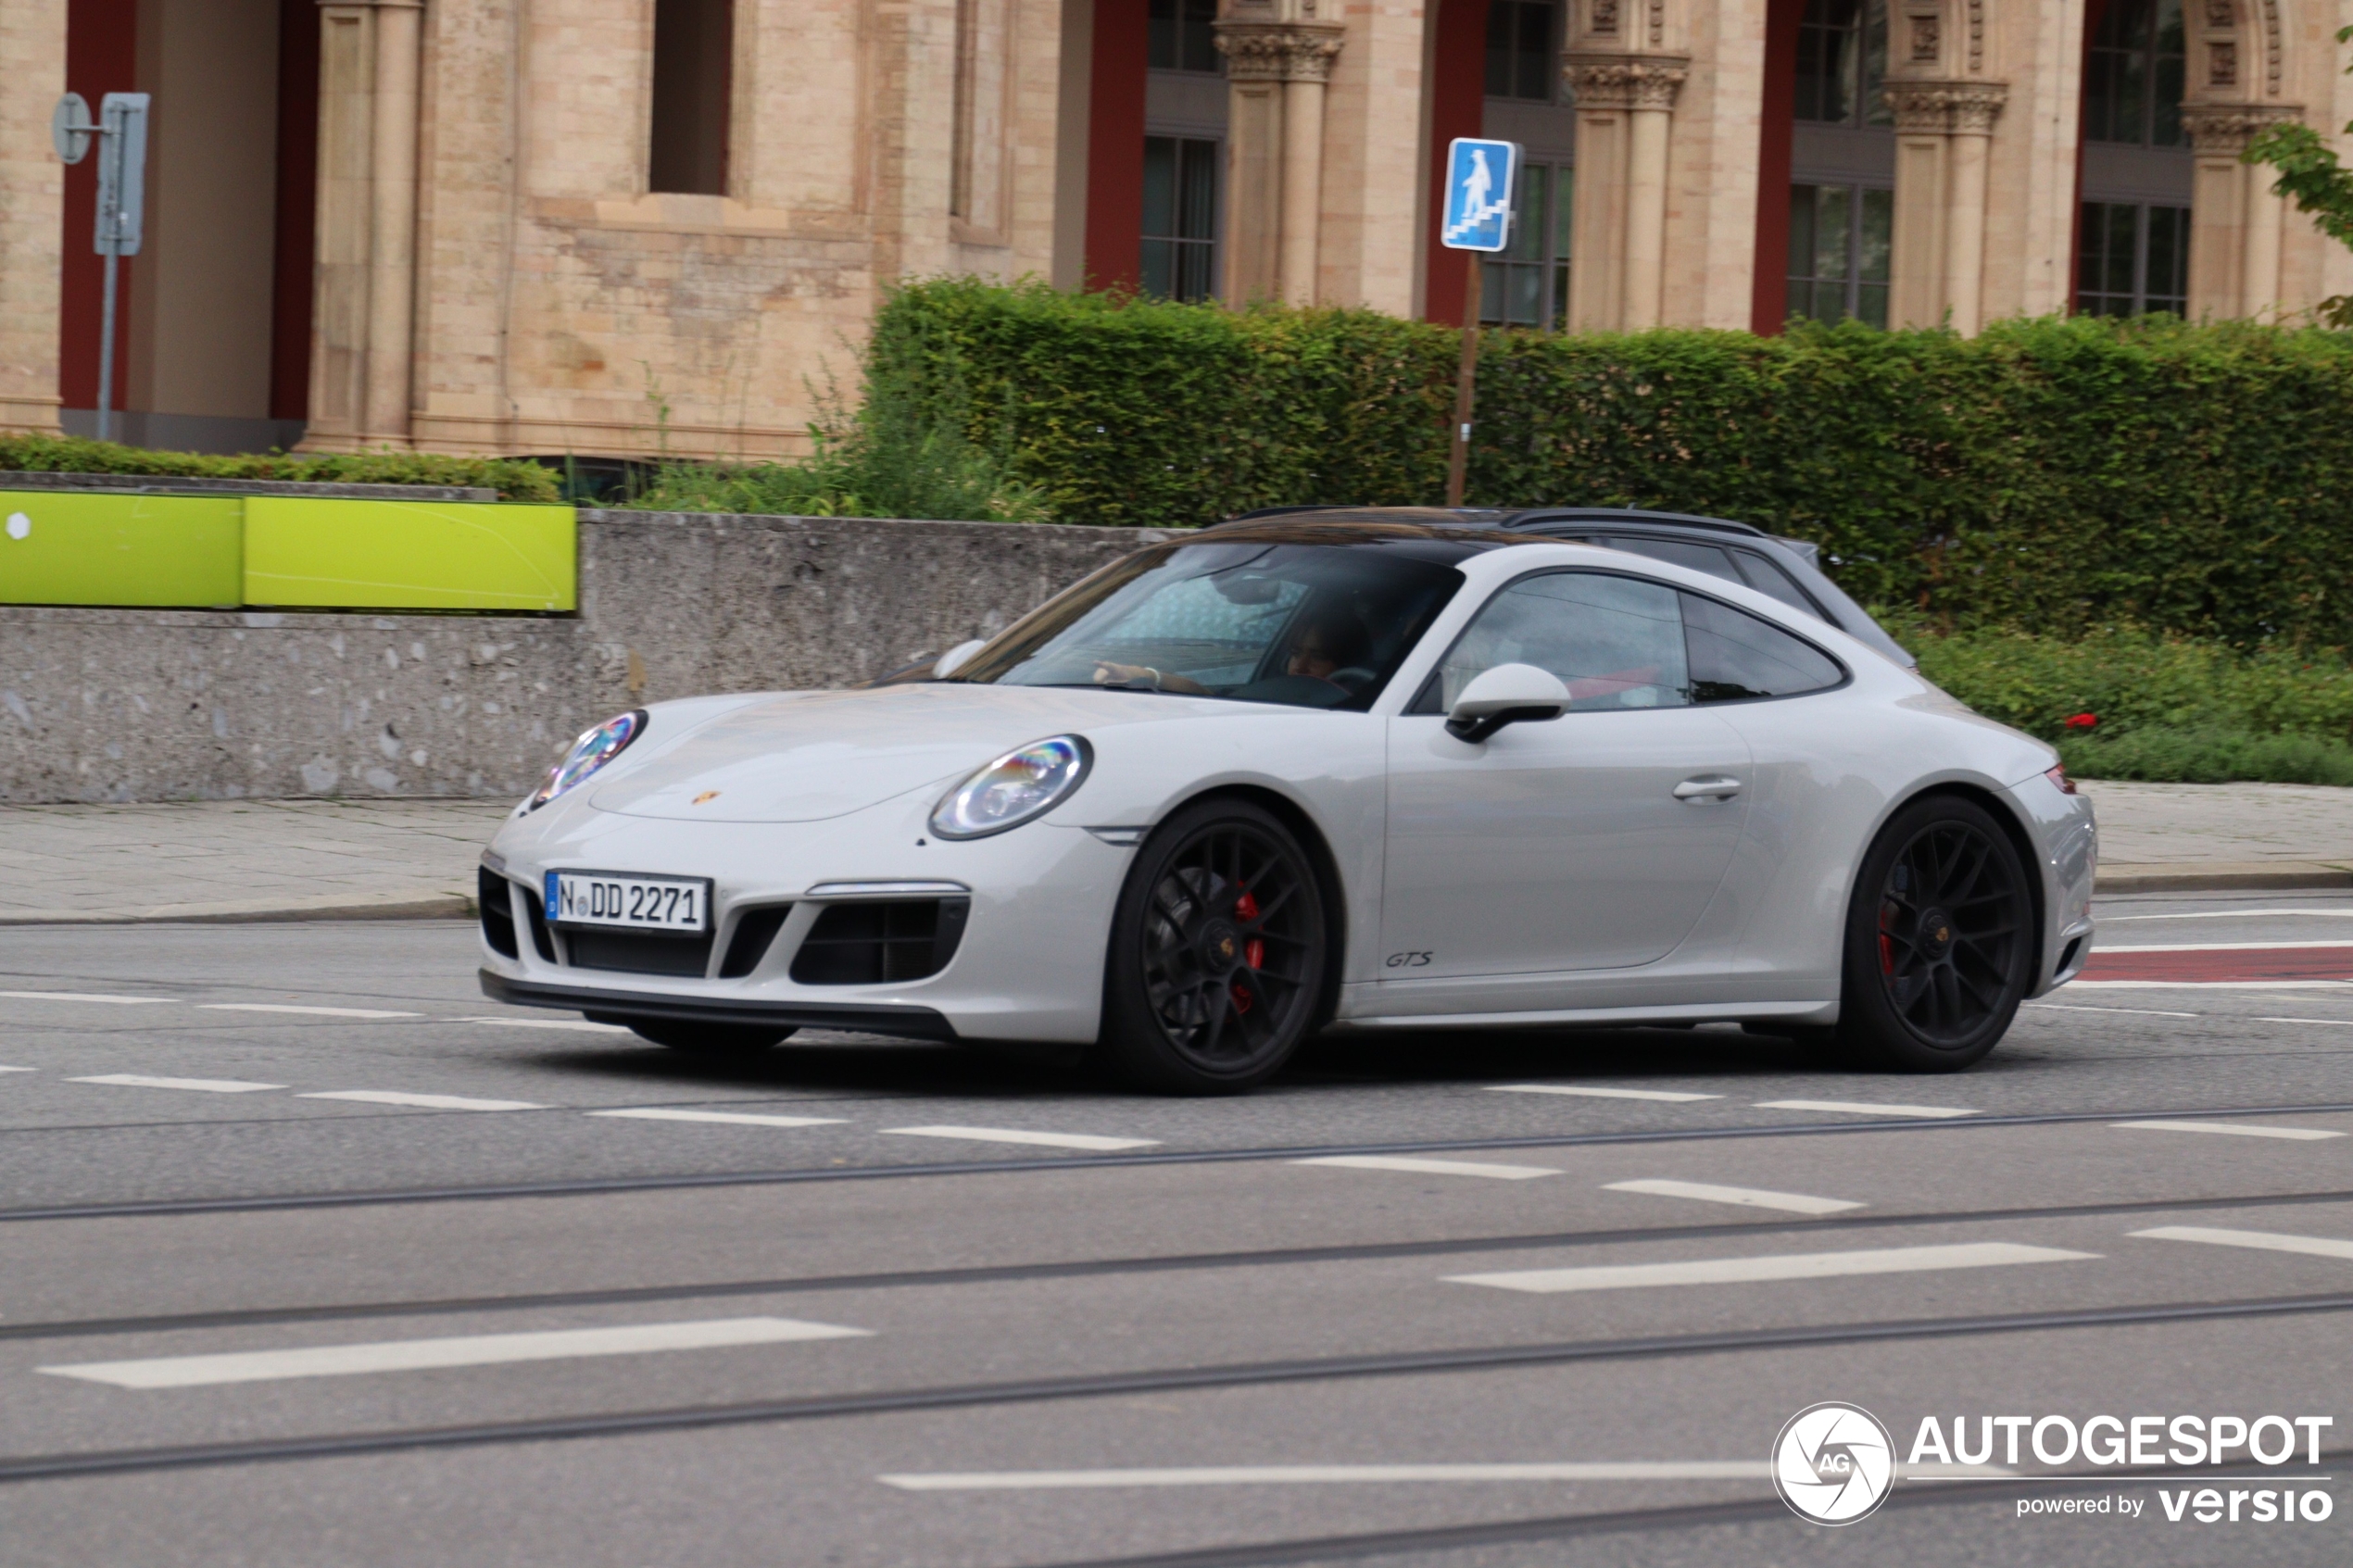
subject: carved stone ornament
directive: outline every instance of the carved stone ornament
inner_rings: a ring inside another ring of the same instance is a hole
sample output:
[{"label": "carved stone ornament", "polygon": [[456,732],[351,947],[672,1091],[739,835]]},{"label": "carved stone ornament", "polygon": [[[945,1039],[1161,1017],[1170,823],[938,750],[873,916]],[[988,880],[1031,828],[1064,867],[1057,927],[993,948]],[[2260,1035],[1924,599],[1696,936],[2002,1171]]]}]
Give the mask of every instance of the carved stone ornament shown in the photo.
[{"label": "carved stone ornament", "polygon": [[2243,151],[2255,135],[2273,125],[2297,120],[2303,116],[2300,106],[2245,104],[2212,104],[2184,103],[2181,109],[2183,129],[2195,152],[2235,154]]},{"label": "carved stone ornament", "polygon": [[1934,14],[1914,16],[1910,19],[1910,59],[1916,63],[1932,63],[1938,58],[1941,49],[1941,19]]},{"label": "carved stone ornament", "polygon": [[1944,80],[1886,81],[1882,90],[1898,132],[1990,135],[1995,119],[2007,101],[2007,83],[1974,81]]},{"label": "carved stone ornament", "polygon": [[2238,79],[2236,44],[2232,42],[2218,42],[2208,44],[2208,85],[2216,87],[2231,87],[2236,85]]},{"label": "carved stone ornament", "polygon": [[1341,23],[1215,22],[1215,47],[1227,56],[1229,82],[1327,82],[1343,42],[1345,30]]},{"label": "carved stone ornament", "polygon": [[1619,30],[1620,0],[1592,0],[1590,31],[1595,35],[1615,36]]},{"label": "carved stone ornament", "polygon": [[1577,107],[1592,109],[1669,109],[1688,74],[1690,61],[1687,56],[1632,54],[1571,54],[1564,57],[1564,78]]},{"label": "carved stone ornament", "polygon": [[2205,24],[2208,28],[2217,30],[2228,30],[2235,25],[2235,0],[2207,0],[2205,6]]}]

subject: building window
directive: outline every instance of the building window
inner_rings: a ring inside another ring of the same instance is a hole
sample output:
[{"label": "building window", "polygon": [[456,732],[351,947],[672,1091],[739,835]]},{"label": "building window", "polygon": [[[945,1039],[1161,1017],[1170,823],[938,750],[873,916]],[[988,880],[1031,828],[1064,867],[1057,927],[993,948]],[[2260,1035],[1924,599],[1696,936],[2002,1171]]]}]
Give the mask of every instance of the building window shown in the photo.
[{"label": "building window", "polygon": [[1151,296],[1195,302],[1214,297],[1216,287],[1216,187],[1222,144],[1213,140],[1149,135],[1145,140],[1143,184],[1142,292]]},{"label": "building window", "polygon": [[1516,194],[1516,220],[1506,251],[1480,258],[1481,323],[1556,329],[1562,324],[1567,305],[1574,170],[1566,166],[1522,163]]},{"label": "building window", "polygon": [[2087,315],[2127,316],[2156,312],[2186,315],[2186,285],[2191,211],[2188,207],[2124,203],[2086,202],[2082,205],[2076,311]]},{"label": "building window", "polygon": [[1806,0],[1799,32],[1794,117],[1798,121],[1858,127],[1892,124],[1881,90],[1887,54],[1887,19],[1884,0]]},{"label": "building window", "polygon": [[655,0],[648,186],[650,192],[722,194],[726,192],[732,76],[732,7],[730,0]]},{"label": "building window", "polygon": [[1888,323],[1893,192],[1887,189],[1848,185],[1794,185],[1792,192],[1787,301],[1790,316],[1831,322],[1851,319],[1883,329]]},{"label": "building window", "polygon": [[1150,0],[1148,18],[1148,69],[1216,74],[1223,70],[1222,57],[1215,49],[1214,27],[1216,14],[1216,0]]},{"label": "building window", "polygon": [[2154,146],[2179,146],[2184,144],[2179,110],[2184,89],[2184,31],[2180,0],[2110,0],[2088,50],[2083,108],[2085,140]]},{"label": "building window", "polygon": [[1550,102],[1554,99],[1559,70],[1554,44],[1557,0],[1489,0],[1484,94],[1489,97]]}]

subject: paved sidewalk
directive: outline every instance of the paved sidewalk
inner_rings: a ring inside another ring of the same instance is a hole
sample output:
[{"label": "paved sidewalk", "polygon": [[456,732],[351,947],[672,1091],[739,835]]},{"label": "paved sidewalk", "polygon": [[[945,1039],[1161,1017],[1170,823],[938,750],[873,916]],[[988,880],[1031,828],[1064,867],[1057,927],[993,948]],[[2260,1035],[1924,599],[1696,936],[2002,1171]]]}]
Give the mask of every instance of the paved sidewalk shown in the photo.
[{"label": "paved sidewalk", "polygon": [[[471,799],[369,801],[290,800],[102,806],[0,807],[0,924],[174,920],[335,919],[467,915],[471,910],[477,859],[512,802]],[[2082,786],[2094,799],[2103,826],[2103,892],[2353,885],[2353,789],[2264,784],[2195,785],[2094,783]]]},{"label": "paved sidewalk", "polygon": [[511,800],[313,800],[0,807],[0,924],[77,922],[462,916],[471,912],[478,856],[512,804]]}]

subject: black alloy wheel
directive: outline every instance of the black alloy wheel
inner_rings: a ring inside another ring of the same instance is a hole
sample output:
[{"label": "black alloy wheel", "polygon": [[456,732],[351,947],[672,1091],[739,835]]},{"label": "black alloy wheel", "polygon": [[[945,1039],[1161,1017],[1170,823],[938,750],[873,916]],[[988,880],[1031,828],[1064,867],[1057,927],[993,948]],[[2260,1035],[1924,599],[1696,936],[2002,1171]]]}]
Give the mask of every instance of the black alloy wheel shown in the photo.
[{"label": "black alloy wheel", "polygon": [[1912,1071],[1950,1071],[1971,1065],[1992,1050],[2010,1025],[2029,983],[2038,941],[2026,870],[2008,836],[1983,808],[1960,797],[1937,795],[1899,810],[1868,853],[1848,919],[1839,1045],[1866,1064]]},{"label": "black alloy wheel", "polygon": [[796,1032],[793,1028],[701,1023],[683,1021],[630,1016],[603,1017],[592,1014],[596,1021],[623,1023],[644,1039],[688,1056],[710,1060],[740,1060],[762,1055]]},{"label": "black alloy wheel", "polygon": [[1177,812],[1140,846],[1115,913],[1109,957],[1101,1047],[1110,1065],[1132,1085],[1164,1093],[1208,1094],[1234,1092],[1254,1086],[1277,1072],[1308,1035],[1324,1002],[1328,935],[1323,889],[1304,850],[1278,819],[1246,801],[1214,800]]}]

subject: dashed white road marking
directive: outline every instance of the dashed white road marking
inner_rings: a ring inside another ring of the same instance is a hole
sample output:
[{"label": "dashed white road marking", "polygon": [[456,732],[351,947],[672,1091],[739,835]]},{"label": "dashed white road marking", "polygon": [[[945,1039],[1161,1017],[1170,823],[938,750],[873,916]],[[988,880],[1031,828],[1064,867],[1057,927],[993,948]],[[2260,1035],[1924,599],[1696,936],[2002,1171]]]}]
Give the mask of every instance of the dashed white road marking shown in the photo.
[{"label": "dashed white road marking", "polygon": [[2256,1021],[2299,1024],[2319,1024],[2353,1027],[2353,1020],[2282,1017],[2259,1017]]},{"label": "dashed white road marking", "polygon": [[450,1021],[459,1022],[533,1029],[591,1033],[608,1035],[628,1035],[634,1033],[624,1026],[597,1023],[585,1021],[552,1020],[490,1017],[467,1017]]},{"label": "dashed white road marking", "polygon": [[70,1082],[97,1085],[230,1094],[282,1090],[287,1085],[249,1081],[186,1078],[132,1074],[109,1074],[71,1078]]},{"label": "dashed white road marking", "polygon": [[1756,1108],[1833,1113],[1940,1119],[1965,1117],[1979,1114],[1976,1110],[1911,1104],[1893,1104],[1804,1099],[1784,1099],[1756,1103]]},{"label": "dashed white road marking", "polygon": [[0,1073],[31,1073],[38,1070],[32,1068],[15,1066],[0,1066]]},{"label": "dashed white road marking", "polygon": [[299,1005],[250,1004],[198,1004],[200,1010],[222,1010],[258,1013],[366,1019],[410,1019],[425,1016],[413,1011]]},{"label": "dashed white road marking", "polygon": [[1809,1214],[1827,1214],[1864,1207],[1860,1202],[1792,1193],[1661,1178],[1633,1180],[1605,1184],[1606,1190],[1679,1198]]},{"label": "dashed white road marking", "polygon": [[1670,1102],[1688,1102],[1721,1098],[1720,1095],[1602,1086],[1536,1084],[1486,1085],[1490,1091]]},{"label": "dashed white road marking", "polygon": [[2175,920],[2241,919],[2301,916],[2353,918],[2353,909],[2293,908],[2241,910],[2235,909],[2123,915],[2104,915],[2100,923],[2104,925],[2127,922]]},{"label": "dashed white road marking", "polygon": [[1534,1294],[1673,1286],[1762,1282],[1948,1270],[2095,1259],[2098,1254],[2008,1243],[1975,1243],[1820,1253],[1753,1256],[1642,1264],[1604,1265],[1448,1276],[1444,1282],[1486,1286]]},{"label": "dashed white road marking", "polygon": [[2110,1125],[2120,1129],[2169,1131],[2311,1141],[2333,1139],[2347,1135],[2340,1131],[2233,1123],[2167,1119],[2121,1122]]},{"label": "dashed white road marking", "polygon": [[546,1110],[546,1106],[533,1102],[378,1090],[347,1090],[304,1093],[296,1098],[360,1102],[440,1110],[493,1111]]},{"label": "dashed white road marking", "polygon": [[590,1116],[656,1121],[792,1127],[847,1124],[844,1119],[810,1117],[655,1107],[600,1110],[587,1112]]},{"label": "dashed white road marking", "polygon": [[1747,1479],[1767,1477],[1771,1467],[1764,1461],[1740,1461],[1282,1465],[880,1474],[878,1482],[908,1491],[1067,1489],[1256,1485],[1390,1484],[1409,1482],[1608,1481]]},{"label": "dashed white road marking", "polygon": [[1524,1180],[1561,1173],[1556,1169],[1516,1164],[1490,1163],[1396,1156],[1336,1156],[1296,1160],[1294,1164],[1512,1180]]},{"label": "dashed white road marking", "polygon": [[2067,1010],[2178,1018],[2196,1018],[2203,1015],[2195,1012],[2120,1008],[2079,1006],[2030,1002],[2021,1005],[2027,1008],[2047,1010]]},{"label": "dashed white road marking", "polygon": [[49,991],[0,991],[0,997],[55,1000],[101,1004],[130,1005],[146,1005],[166,1003],[175,998],[120,995],[70,993]]},{"label": "dashed white road marking", "polygon": [[1159,1140],[1113,1137],[1089,1135],[1048,1133],[1021,1130],[950,1125],[927,1126],[884,1129],[885,1134],[1107,1151],[1157,1146]]},{"label": "dashed white road marking", "polygon": [[750,1317],[586,1329],[432,1338],[40,1367],[42,1373],[138,1390],[400,1371],[423,1370],[868,1336],[872,1331],[777,1317]]},{"label": "dashed white road marking", "polygon": [[2096,950],[2103,956],[2135,953],[2211,951],[2259,951],[2342,947],[2351,945],[2344,938],[2316,940],[2129,945],[2102,947]]},{"label": "dashed white road marking", "polygon": [[2117,980],[2075,980],[2065,983],[2069,991],[2097,989],[2304,990],[2353,990],[2353,981],[2324,979],[2240,981],[2199,981],[2148,979],[2120,979]]},{"label": "dashed white road marking", "polygon": [[2353,1261],[2353,1240],[2201,1226],[2162,1226],[2128,1233],[2136,1237],[2183,1241]]}]

